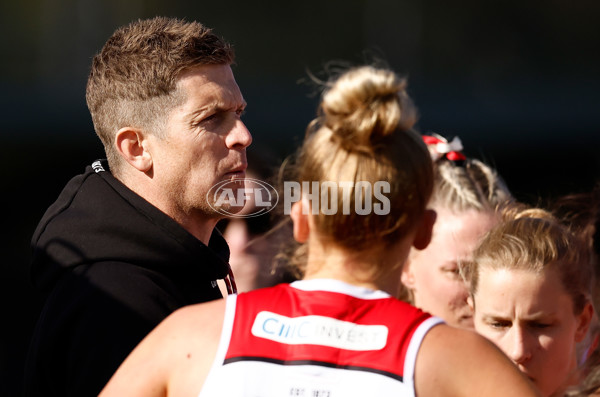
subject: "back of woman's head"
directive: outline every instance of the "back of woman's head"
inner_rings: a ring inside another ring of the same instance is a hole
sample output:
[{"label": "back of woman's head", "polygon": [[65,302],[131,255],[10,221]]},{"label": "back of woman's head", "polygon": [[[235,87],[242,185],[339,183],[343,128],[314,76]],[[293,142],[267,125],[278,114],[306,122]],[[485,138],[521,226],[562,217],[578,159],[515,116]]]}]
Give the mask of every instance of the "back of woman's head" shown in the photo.
[{"label": "back of woman's head", "polygon": [[[299,154],[296,177],[298,182],[319,183],[322,188],[325,181],[329,189],[324,202],[322,194],[318,213],[312,208],[315,231],[323,238],[348,249],[361,250],[372,247],[377,243],[392,244],[413,227],[417,219],[422,215],[432,190],[432,164],[426,148],[419,135],[411,129],[416,119],[416,110],[406,92],[406,82],[390,70],[368,66],[348,70],[327,83],[319,109],[318,117],[312,121],[307,130],[307,136]],[[324,207],[337,209],[337,211],[323,211]],[[303,196],[312,193],[303,188]]]},{"label": "back of woman's head", "polygon": [[[453,157],[449,155],[456,152],[444,153],[437,150],[438,145],[445,148],[453,146],[455,141],[448,143],[443,137],[434,134],[433,136],[423,136],[434,161],[434,171],[435,177],[431,205],[435,208],[441,208],[448,209],[454,212],[463,212],[468,210],[485,211],[494,211],[513,198],[504,182],[493,168],[476,159],[466,158],[459,153]],[[462,150],[459,139],[458,144]]]},{"label": "back of woman's head", "polygon": [[575,313],[579,314],[590,297],[593,277],[590,244],[585,240],[585,236],[573,232],[549,212],[538,208],[526,208],[520,205],[506,207],[503,215],[505,219],[497,226],[489,232],[474,253],[473,266],[470,273],[471,291],[473,295],[477,294],[479,274],[485,268],[496,270],[505,268],[530,271],[541,274],[548,269],[555,269],[566,291],[573,299]]}]

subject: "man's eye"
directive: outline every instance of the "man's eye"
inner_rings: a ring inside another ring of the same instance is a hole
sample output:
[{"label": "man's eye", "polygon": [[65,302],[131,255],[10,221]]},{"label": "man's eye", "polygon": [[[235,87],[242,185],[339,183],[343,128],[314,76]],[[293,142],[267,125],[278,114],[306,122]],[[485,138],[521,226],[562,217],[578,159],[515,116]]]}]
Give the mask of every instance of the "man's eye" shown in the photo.
[{"label": "man's eye", "polygon": [[209,115],[198,121],[194,124],[195,129],[196,128],[203,128],[210,127],[212,123],[216,122],[218,118],[218,113],[214,113],[214,114]]},{"label": "man's eye", "polygon": [[242,117],[246,112],[245,109],[238,109],[236,112],[236,113],[238,117]]},{"label": "man's eye", "polygon": [[201,122],[201,123],[208,122],[209,122],[217,118],[217,114],[216,113],[211,115],[210,115],[204,118]]}]

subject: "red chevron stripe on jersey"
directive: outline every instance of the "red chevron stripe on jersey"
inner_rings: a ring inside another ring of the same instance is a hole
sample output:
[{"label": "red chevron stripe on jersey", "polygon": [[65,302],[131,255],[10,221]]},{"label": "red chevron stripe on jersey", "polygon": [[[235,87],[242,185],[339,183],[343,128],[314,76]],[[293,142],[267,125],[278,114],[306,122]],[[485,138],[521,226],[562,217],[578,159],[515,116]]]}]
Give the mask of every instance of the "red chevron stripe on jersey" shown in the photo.
[{"label": "red chevron stripe on jersey", "polygon": [[275,287],[241,294],[237,297],[234,325],[224,364],[249,360],[289,365],[300,364],[320,365],[328,367],[354,369],[383,374],[399,380],[403,378],[404,361],[410,341],[417,327],[431,316],[403,302],[383,294],[374,299],[366,299],[338,292],[318,290],[303,290],[287,285],[280,285]]}]

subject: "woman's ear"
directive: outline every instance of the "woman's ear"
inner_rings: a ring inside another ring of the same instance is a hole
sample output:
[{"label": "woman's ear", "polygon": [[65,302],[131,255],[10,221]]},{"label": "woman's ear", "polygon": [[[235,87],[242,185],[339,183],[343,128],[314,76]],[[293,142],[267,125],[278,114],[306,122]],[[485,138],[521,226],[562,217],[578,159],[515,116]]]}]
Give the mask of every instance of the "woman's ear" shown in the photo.
[{"label": "woman's ear", "polygon": [[413,241],[413,245],[416,249],[421,250],[425,249],[431,241],[433,229],[434,224],[437,217],[437,213],[431,209],[426,209],[424,213],[420,222],[418,223],[416,233]]},{"label": "woman's ear", "polygon": [[408,289],[413,290],[415,289],[415,279],[412,266],[411,267],[411,262],[412,262],[410,258],[411,255],[409,253],[409,257],[404,264],[401,275],[401,280],[402,284],[408,288]]},{"label": "woman's ear", "polygon": [[593,321],[599,321],[595,315],[593,305],[589,302],[587,302],[582,312],[578,317],[578,322],[576,332],[575,334],[576,342],[581,342],[586,336],[592,322]]},{"label": "woman's ear", "polygon": [[124,127],[117,132],[115,138],[115,145],[117,150],[125,161],[141,172],[148,172],[152,167],[152,157],[147,148],[146,137],[143,131],[139,129],[131,127]]},{"label": "woman's ear", "polygon": [[310,229],[308,216],[308,211],[303,211],[303,199],[294,203],[291,209],[290,216],[293,222],[293,235],[295,240],[300,243],[303,243],[307,241],[310,233]]}]

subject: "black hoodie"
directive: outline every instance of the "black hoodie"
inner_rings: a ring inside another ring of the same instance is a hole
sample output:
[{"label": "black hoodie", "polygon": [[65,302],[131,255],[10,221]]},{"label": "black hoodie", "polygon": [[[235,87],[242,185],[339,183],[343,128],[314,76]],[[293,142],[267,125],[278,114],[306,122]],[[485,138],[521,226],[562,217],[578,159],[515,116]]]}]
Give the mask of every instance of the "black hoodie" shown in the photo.
[{"label": "black hoodie", "polygon": [[30,396],[95,396],[134,347],[165,317],[182,306],[222,298],[215,280],[226,278],[229,269],[227,244],[218,231],[213,232],[208,247],[193,236],[172,219],[125,186],[111,175],[105,162],[96,162],[83,173],[72,179],[42,218],[33,236],[32,282],[47,297],[32,339],[26,370],[25,389]]}]

